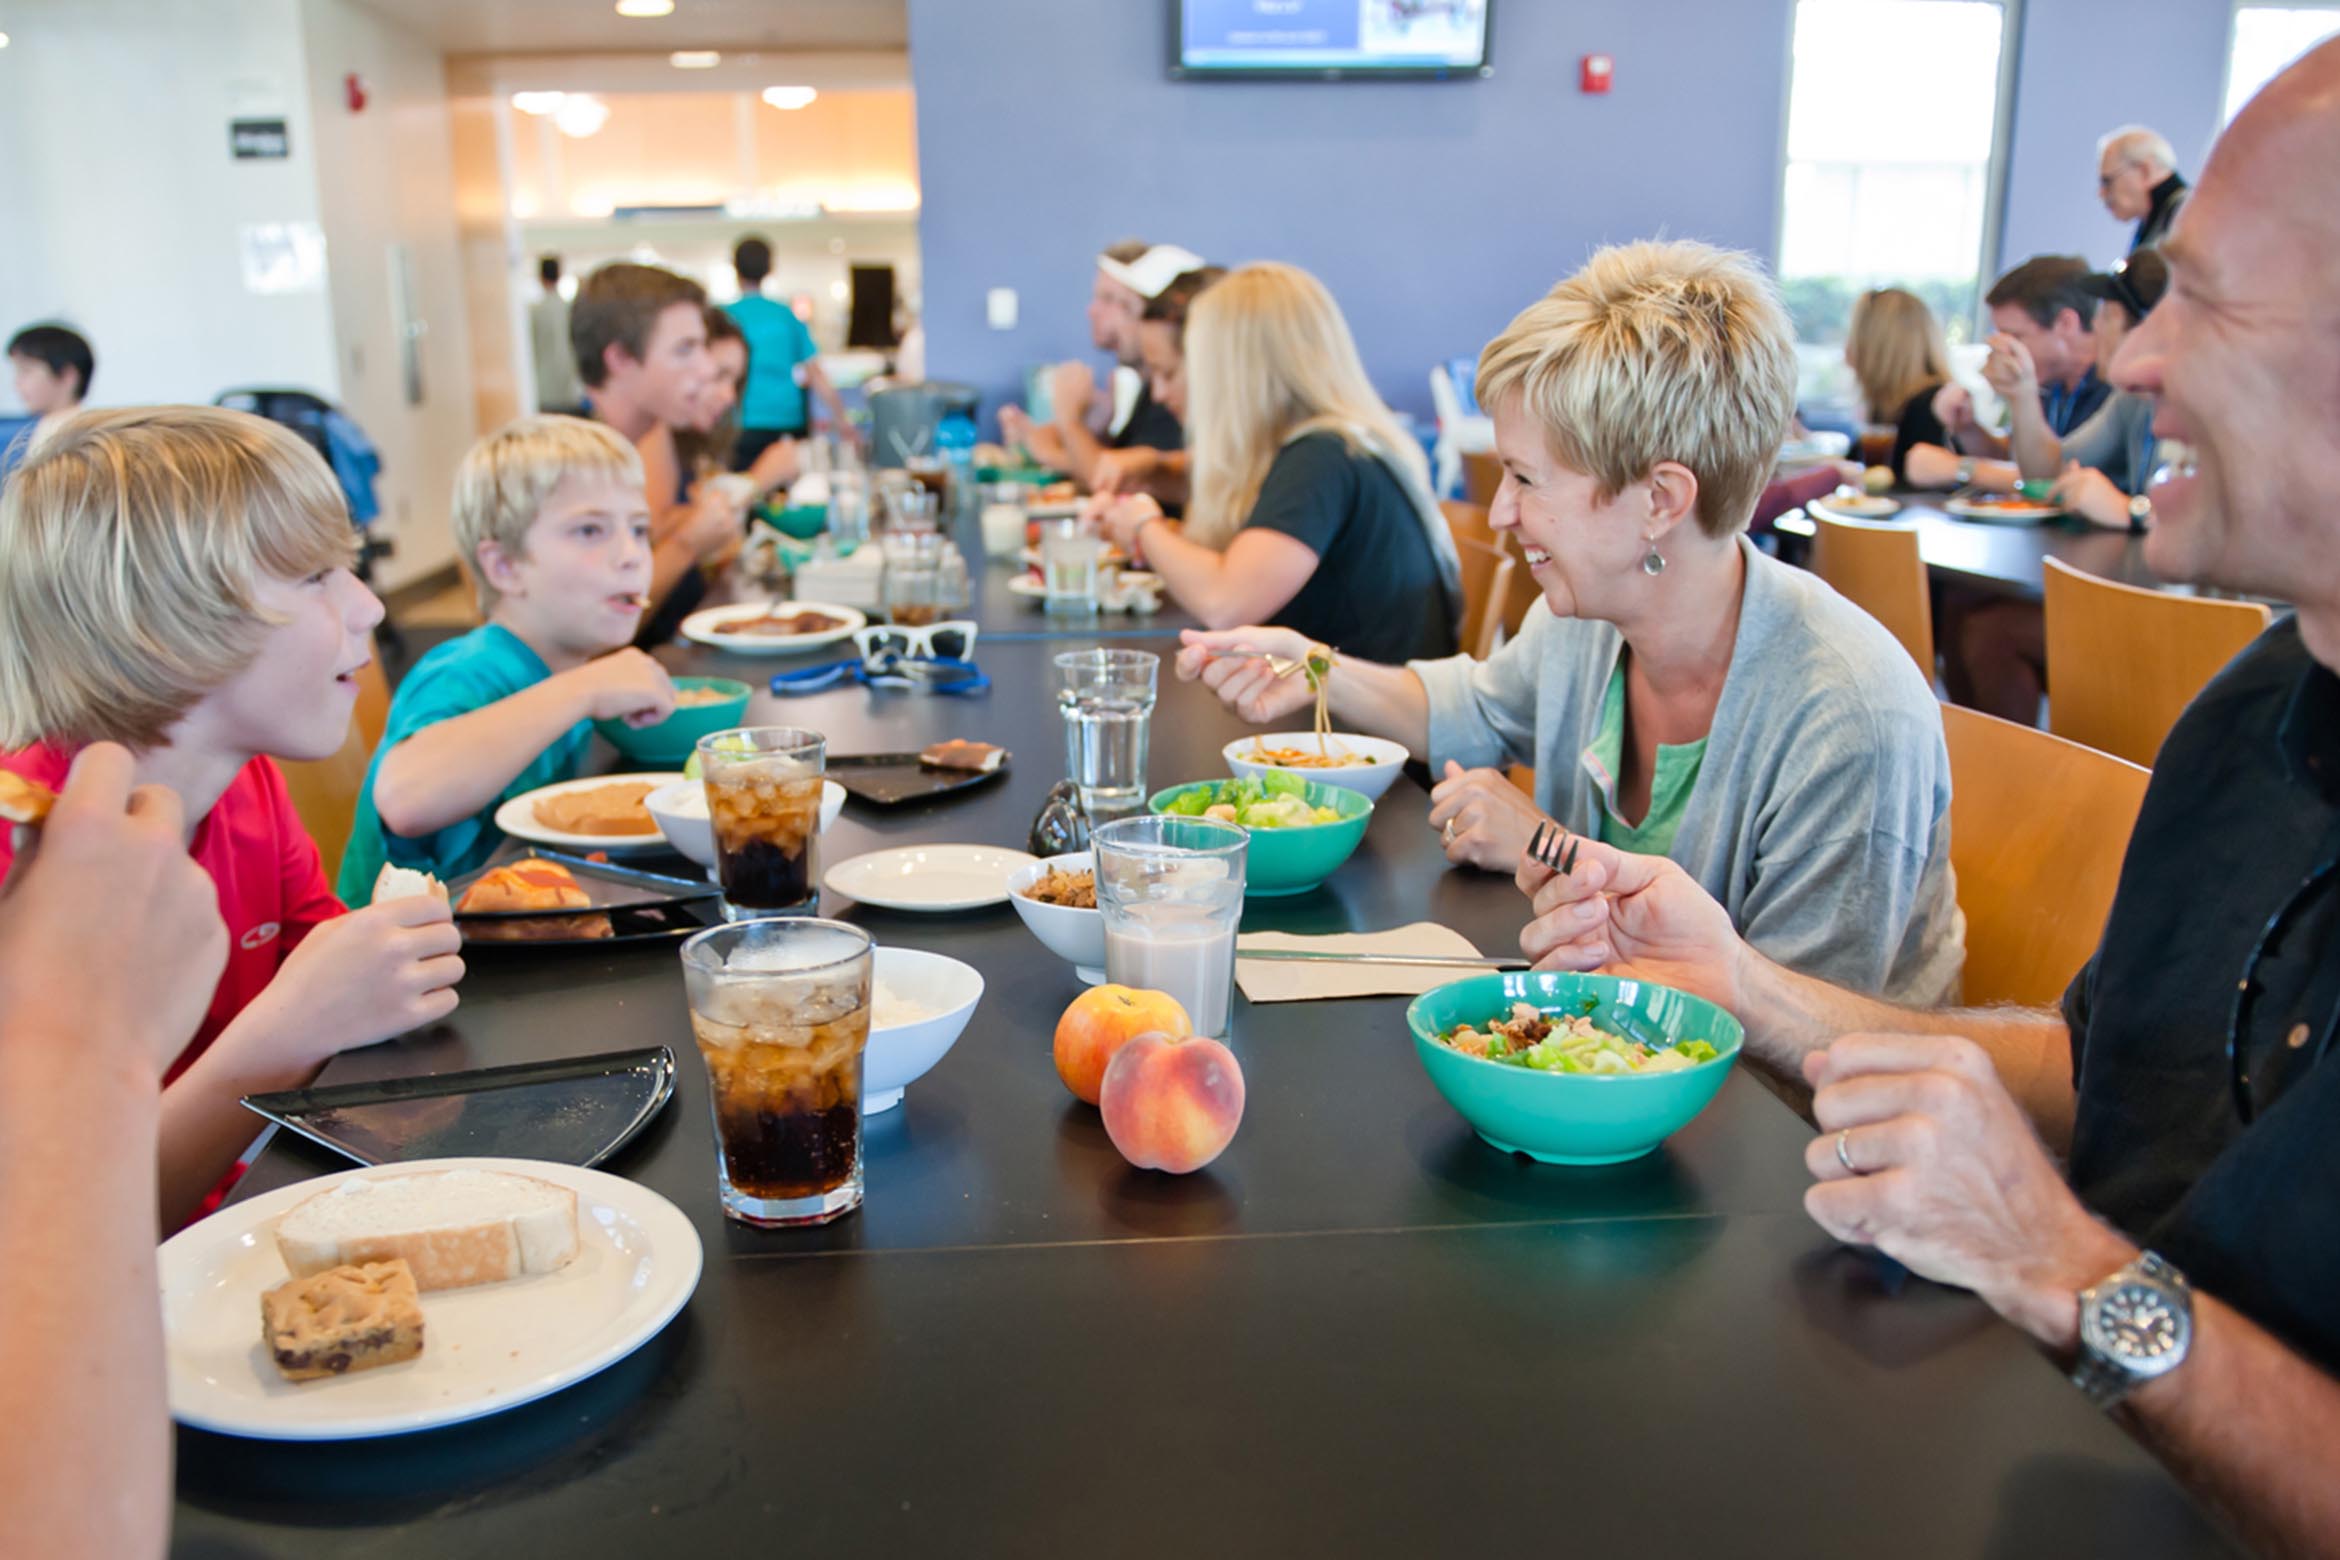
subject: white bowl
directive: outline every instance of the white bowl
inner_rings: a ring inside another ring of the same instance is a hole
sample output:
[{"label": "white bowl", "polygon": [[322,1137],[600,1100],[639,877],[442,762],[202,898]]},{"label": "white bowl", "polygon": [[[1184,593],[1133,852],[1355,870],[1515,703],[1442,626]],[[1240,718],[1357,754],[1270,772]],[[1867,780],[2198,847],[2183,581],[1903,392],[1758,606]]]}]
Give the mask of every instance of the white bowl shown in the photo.
[{"label": "white bowl", "polygon": [[1093,986],[1105,983],[1105,940],[1101,913],[1093,908],[1085,909],[1041,903],[1020,892],[1055,868],[1070,873],[1093,871],[1095,859],[1090,851],[1056,855],[1015,871],[1009,878],[1010,901],[1028,928],[1050,950],[1073,965],[1080,981]]},{"label": "white bowl", "polygon": [[[702,780],[682,780],[659,787],[646,795],[644,803],[673,849],[709,870],[715,866],[715,848]],[[818,827],[824,832],[839,815],[847,794],[836,782],[824,780]]]},{"label": "white bowl", "polygon": [[864,1057],[863,1112],[867,1117],[899,1106],[906,1087],[930,1070],[948,1052],[967,1025],[986,988],[982,976],[966,963],[930,952],[881,946],[874,953],[874,978],[896,998],[919,1003],[930,1015],[912,1022],[871,1029]]},{"label": "white bowl", "polygon": [[1357,792],[1376,801],[1387,791],[1401,771],[1408,754],[1403,744],[1363,735],[1331,733],[1327,741],[1374,760],[1371,764],[1339,767],[1287,767],[1262,764],[1244,756],[1260,749],[1295,748],[1315,749],[1316,738],[1313,732],[1279,732],[1241,738],[1224,746],[1222,754],[1235,776],[1244,778],[1279,772]]}]

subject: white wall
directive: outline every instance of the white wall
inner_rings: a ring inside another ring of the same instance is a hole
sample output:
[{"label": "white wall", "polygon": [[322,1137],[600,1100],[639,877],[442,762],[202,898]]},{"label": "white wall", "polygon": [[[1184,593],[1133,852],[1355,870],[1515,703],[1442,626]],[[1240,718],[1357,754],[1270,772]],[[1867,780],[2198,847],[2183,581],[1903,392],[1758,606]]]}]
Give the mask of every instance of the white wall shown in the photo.
[{"label": "white wall", "polygon": [[[454,469],[473,438],[470,363],[458,261],[446,79],[441,57],[418,38],[350,0],[299,0],[306,49],[309,108],[316,143],[321,219],[329,240],[329,291],[341,403],[378,446],[385,467],[376,492],[397,551],[377,570],[377,586],[392,587],[453,561],[448,505]],[[406,256],[414,320],[420,324],[422,401],[410,404],[404,383],[392,253],[401,246]],[[369,101],[361,112],[348,109],[343,78],[354,71],[361,78]]]},{"label": "white wall", "polygon": [[[0,53],[0,161],[19,164],[17,176],[0,185],[0,248],[12,252],[0,278],[0,321],[8,331],[36,319],[60,318],[91,336],[97,360],[92,398],[106,404],[207,400],[236,384],[273,383],[333,390],[335,371],[325,290],[260,296],[245,287],[240,244],[246,224],[318,223],[316,150],[308,114],[297,0],[12,0],[6,11],[12,46]],[[282,161],[235,161],[230,157],[228,122],[239,115],[287,119],[293,155]]]}]

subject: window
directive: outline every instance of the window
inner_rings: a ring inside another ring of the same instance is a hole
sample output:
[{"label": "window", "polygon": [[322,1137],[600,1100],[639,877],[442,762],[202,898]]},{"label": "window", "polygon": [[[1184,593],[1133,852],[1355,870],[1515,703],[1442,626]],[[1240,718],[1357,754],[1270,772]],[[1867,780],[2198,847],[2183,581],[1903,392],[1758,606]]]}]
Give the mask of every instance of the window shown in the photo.
[{"label": "window", "polygon": [[[1926,300],[1954,340],[1965,339],[1976,313],[1995,166],[2005,11],[1999,0],[1797,0],[1795,17],[1778,271],[1801,342],[1841,343],[1852,301],[1861,291],[1884,284],[1906,287]],[[1922,102],[1912,100],[1909,82],[1921,61],[1926,88]]]},{"label": "window", "polygon": [[2224,119],[2230,122],[2243,106],[2280,71],[2320,42],[2340,33],[2340,6],[2289,6],[2241,5],[2235,12]]}]

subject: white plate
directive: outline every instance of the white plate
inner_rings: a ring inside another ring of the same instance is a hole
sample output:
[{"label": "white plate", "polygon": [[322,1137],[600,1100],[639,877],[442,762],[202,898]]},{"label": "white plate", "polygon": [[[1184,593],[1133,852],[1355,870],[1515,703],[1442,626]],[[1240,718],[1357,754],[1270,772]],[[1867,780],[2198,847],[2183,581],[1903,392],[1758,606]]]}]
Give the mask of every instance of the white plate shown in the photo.
[{"label": "white plate", "polygon": [[1045,600],[1046,593],[1044,580],[1027,574],[1020,574],[1007,581],[1007,588],[1011,594],[1031,600]]},{"label": "white plate", "polygon": [[[1108,546],[1101,559],[1100,566],[1106,568],[1121,568],[1127,566],[1130,558],[1117,547]],[[1038,546],[1025,546],[1018,555],[1022,563],[1029,567],[1037,568],[1042,566],[1044,554]]]},{"label": "white plate", "polygon": [[[425,1161],[333,1174],[233,1204],[176,1235],[159,1249],[169,1403],[173,1418],[200,1429],[269,1440],[332,1440],[413,1432],[493,1414],[548,1395],[611,1366],[654,1337],[691,1297],[702,1269],[702,1245],[688,1217],[656,1192],[604,1172],[538,1161],[480,1158]],[[275,1220],[304,1198],[345,1179],[460,1168],[494,1169],[530,1175],[570,1187],[578,1193],[580,1251],[568,1266],[548,1275],[422,1295],[426,1348],[417,1360],[334,1378],[290,1383],[278,1373],[259,1337],[259,1294],[289,1276],[271,1234]]]},{"label": "white plate", "polygon": [[1948,500],[1943,506],[1946,512],[1958,517],[1982,523],[2015,526],[2029,526],[2043,524],[2062,516],[2063,509],[2055,507],[2029,508],[2012,512],[1981,507],[1976,501],[1960,495]]},{"label": "white plate", "polygon": [[[746,654],[776,654],[813,649],[846,639],[868,622],[866,616],[856,609],[831,603],[806,600],[769,604],[747,603],[704,609],[686,617],[679,628],[683,638],[714,648]],[[714,633],[716,624],[760,617],[773,610],[806,610],[823,612],[841,620],[841,626],[816,633],[795,635]]]},{"label": "white plate", "polygon": [[618,836],[574,834],[550,828],[537,821],[533,807],[538,799],[572,791],[585,790],[621,781],[646,781],[661,786],[684,778],[680,771],[634,772],[588,777],[541,787],[505,801],[494,814],[494,825],[507,835],[531,842],[582,853],[598,850],[614,853],[668,849],[668,842],[656,828],[645,834]]},{"label": "white plate", "polygon": [[1007,902],[1009,874],[1038,860],[1024,851],[989,846],[944,844],[893,848],[857,856],[829,867],[822,881],[829,890],[875,907],[914,912],[947,912],[973,909]]},{"label": "white plate", "polygon": [[1829,517],[1862,521],[1875,521],[1889,518],[1901,509],[1900,501],[1884,495],[1862,495],[1857,497],[1833,494],[1812,500],[1808,506],[1811,510]]}]

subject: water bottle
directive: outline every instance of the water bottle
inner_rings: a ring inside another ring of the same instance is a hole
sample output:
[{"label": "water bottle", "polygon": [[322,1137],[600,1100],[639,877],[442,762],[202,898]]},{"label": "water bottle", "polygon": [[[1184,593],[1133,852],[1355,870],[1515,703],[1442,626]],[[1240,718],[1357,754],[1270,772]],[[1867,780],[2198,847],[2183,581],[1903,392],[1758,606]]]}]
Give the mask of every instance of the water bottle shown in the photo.
[{"label": "water bottle", "polygon": [[975,499],[973,457],[979,435],[973,420],[965,412],[953,410],[940,421],[935,437],[935,447],[948,472],[951,512],[948,518],[954,526],[964,510],[972,509]]}]

